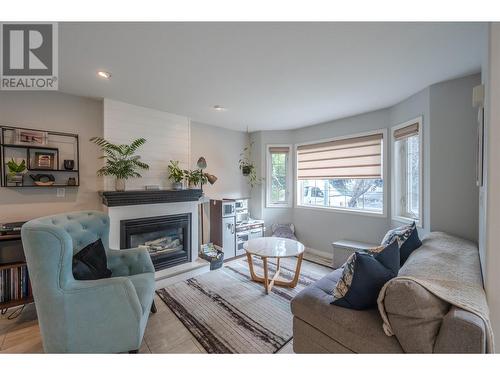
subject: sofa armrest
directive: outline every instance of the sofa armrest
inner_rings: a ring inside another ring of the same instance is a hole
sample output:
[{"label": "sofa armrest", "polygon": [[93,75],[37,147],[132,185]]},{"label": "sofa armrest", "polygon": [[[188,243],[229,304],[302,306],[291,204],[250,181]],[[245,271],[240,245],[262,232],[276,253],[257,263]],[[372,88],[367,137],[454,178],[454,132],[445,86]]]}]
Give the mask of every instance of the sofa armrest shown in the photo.
[{"label": "sofa armrest", "polygon": [[125,249],[119,250],[109,249],[107,252],[108,267],[111,269],[113,277],[120,276],[129,276],[144,273],[154,273],[155,271],[150,255],[146,249],[133,248],[131,249]]},{"label": "sofa armrest", "polygon": [[485,353],[486,349],[486,330],[485,325],[480,317],[472,313],[453,306],[443,319],[441,327],[434,346],[434,353]]}]

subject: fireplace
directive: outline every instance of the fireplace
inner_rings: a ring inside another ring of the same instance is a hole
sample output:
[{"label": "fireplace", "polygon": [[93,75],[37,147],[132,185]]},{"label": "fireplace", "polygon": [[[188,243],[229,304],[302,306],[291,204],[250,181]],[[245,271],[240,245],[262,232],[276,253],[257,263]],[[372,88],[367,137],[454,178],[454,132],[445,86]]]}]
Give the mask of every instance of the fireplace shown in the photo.
[{"label": "fireplace", "polygon": [[154,266],[156,271],[191,261],[191,213],[154,217],[125,220],[120,220],[120,248],[124,249],[137,247],[142,248],[146,248],[150,254]]}]

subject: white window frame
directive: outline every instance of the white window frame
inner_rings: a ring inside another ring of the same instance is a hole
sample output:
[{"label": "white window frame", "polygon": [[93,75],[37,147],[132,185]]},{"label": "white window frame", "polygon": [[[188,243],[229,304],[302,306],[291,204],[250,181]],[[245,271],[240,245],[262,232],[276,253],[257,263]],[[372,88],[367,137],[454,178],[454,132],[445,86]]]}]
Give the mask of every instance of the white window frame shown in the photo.
[{"label": "white window frame", "polygon": [[[390,135],[391,141],[392,158],[391,177],[392,182],[391,185],[391,214],[392,220],[404,223],[411,223],[415,220],[417,227],[423,227],[423,199],[424,201],[423,190],[424,183],[423,176],[423,171],[424,167],[423,160],[424,151],[423,146],[423,117],[420,116],[392,127]],[[396,169],[398,154],[396,147],[396,142],[393,135],[395,130],[417,123],[418,123],[419,129],[418,135],[419,153],[419,219],[417,220],[409,216],[405,216],[401,214],[401,195],[397,193],[407,188],[402,189],[402,186],[406,186],[406,176],[401,176],[401,170]]]},{"label": "white window frame", "polygon": [[[293,156],[293,145],[289,144],[267,144],[266,147],[266,208],[288,208],[293,207],[293,164],[292,160]],[[289,148],[287,164],[286,189],[286,202],[271,202],[271,185],[272,177],[271,179],[272,167],[271,163],[272,161],[270,149],[274,147],[287,147]]]},{"label": "white window frame", "polygon": [[[348,134],[348,135],[305,142],[295,144],[294,154],[295,160],[294,168],[295,188],[296,193],[294,196],[295,207],[305,209],[336,212],[383,218],[387,217],[387,204],[388,200],[387,177],[387,164],[386,162],[388,153],[387,130],[386,128],[379,129],[358,133]],[[382,134],[382,168],[383,190],[383,207],[382,212],[377,212],[359,209],[346,208],[303,205],[299,204],[300,200],[299,194],[302,193],[299,185],[300,183],[296,176],[298,175],[298,165],[297,150],[299,146],[308,145],[332,141],[336,141],[346,139],[372,135],[376,134]]]}]

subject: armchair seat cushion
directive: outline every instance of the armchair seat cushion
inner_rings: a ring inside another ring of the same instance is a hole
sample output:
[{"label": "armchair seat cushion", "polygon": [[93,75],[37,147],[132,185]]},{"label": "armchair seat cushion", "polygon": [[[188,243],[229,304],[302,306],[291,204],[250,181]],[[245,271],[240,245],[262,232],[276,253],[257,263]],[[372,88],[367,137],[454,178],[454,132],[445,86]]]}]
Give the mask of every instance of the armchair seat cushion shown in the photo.
[{"label": "armchair seat cushion", "polygon": [[139,299],[143,314],[150,310],[153,301],[154,295],[155,285],[154,274],[150,273],[145,273],[129,276],[127,277],[132,283]]}]

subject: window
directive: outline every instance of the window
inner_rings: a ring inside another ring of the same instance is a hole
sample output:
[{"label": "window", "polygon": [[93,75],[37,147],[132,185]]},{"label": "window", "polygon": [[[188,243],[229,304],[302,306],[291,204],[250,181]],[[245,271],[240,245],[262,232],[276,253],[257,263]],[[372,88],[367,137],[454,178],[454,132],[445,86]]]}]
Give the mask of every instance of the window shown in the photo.
[{"label": "window", "polygon": [[383,132],[381,131],[372,134],[356,136],[313,144],[301,145],[297,146],[297,204],[303,206],[333,208],[382,214],[384,210],[383,152]]},{"label": "window", "polygon": [[394,213],[393,215],[396,220],[411,221],[415,220],[421,226],[422,206],[421,181],[422,183],[421,172],[422,159],[421,144],[422,135],[421,126],[421,117],[397,126],[392,129],[393,148],[394,152],[393,175],[394,186],[393,189],[393,195],[394,199],[393,204]]},{"label": "window", "polygon": [[291,206],[290,183],[291,174],[290,145],[269,145],[267,155],[267,207],[287,207]]}]

